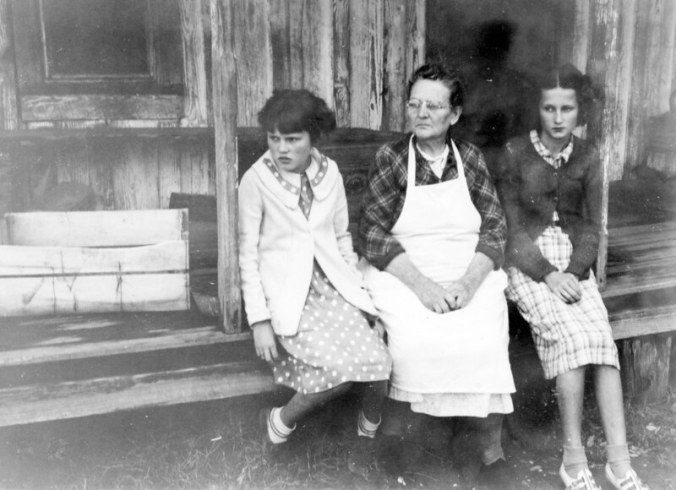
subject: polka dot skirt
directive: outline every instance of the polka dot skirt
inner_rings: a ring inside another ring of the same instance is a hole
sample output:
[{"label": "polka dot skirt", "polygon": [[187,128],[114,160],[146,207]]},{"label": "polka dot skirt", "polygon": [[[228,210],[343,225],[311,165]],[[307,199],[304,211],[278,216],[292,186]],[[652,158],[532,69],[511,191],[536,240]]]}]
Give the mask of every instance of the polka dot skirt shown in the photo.
[{"label": "polka dot skirt", "polygon": [[335,290],[315,260],[312,281],[301,319],[298,333],[293,336],[278,336],[279,342],[285,350],[273,364],[273,373],[276,383],[284,385],[304,394],[321,392],[348,381],[367,382],[389,379],[391,368],[391,360],[383,340],[371,327],[361,311],[349,303]]}]

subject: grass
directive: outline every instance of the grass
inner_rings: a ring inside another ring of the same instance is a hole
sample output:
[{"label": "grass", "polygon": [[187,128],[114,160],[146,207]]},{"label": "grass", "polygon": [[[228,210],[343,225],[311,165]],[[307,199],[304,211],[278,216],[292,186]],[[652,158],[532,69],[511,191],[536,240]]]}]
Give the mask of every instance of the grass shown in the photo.
[{"label": "grass", "polygon": [[[271,449],[262,443],[257,423],[258,409],[264,406],[283,402],[286,394],[271,395],[127,412],[0,429],[0,489],[110,489],[349,488],[367,489],[412,487],[439,488],[463,488],[449,444],[449,435],[454,430],[442,421],[429,419],[420,438],[418,464],[402,475],[389,475],[377,464],[367,480],[352,476],[346,470],[346,455],[354,436],[356,402],[353,396],[345,396],[308,417],[286,445]],[[656,489],[676,488],[676,393],[671,392],[668,401],[641,409],[627,408],[628,433],[635,466]],[[556,475],[560,459],[557,412],[532,406],[532,418],[521,408],[521,420],[540,420],[526,425],[511,419],[505,447],[512,463],[523,477],[523,488],[560,489]],[[604,443],[598,413],[589,405],[584,427],[592,469],[598,474],[604,459]]]}]

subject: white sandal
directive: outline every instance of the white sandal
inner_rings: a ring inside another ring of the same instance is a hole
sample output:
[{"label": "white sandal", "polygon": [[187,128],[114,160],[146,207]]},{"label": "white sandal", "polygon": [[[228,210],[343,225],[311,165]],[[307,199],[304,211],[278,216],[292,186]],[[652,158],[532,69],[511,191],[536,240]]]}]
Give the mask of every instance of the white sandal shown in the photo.
[{"label": "white sandal", "polygon": [[642,482],[633,469],[628,470],[624,478],[620,480],[616,477],[611,468],[609,462],[605,466],[605,472],[607,480],[618,490],[650,490],[648,485]]},{"label": "white sandal", "polygon": [[576,478],[572,478],[566,471],[563,464],[562,464],[559,471],[559,474],[565,486],[566,490],[601,490],[601,488],[595,481],[591,471],[587,468],[585,468],[579,472]]}]

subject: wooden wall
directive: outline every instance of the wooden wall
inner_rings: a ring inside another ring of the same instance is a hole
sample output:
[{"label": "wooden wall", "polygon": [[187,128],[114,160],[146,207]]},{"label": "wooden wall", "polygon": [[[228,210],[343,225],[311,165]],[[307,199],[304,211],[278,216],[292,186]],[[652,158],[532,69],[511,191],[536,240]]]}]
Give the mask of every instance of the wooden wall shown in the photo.
[{"label": "wooden wall", "polygon": [[246,8],[236,9],[238,31],[235,36],[238,65],[239,112],[238,121],[239,126],[255,126],[257,113],[273,89],[292,88],[308,88],[324,98],[335,109],[340,126],[392,130],[403,130],[404,116],[405,84],[412,71],[423,62],[425,37],[425,0],[253,0],[246,3]]},{"label": "wooden wall", "polygon": [[606,103],[602,121],[600,146],[604,157],[608,181],[633,178],[632,171],[644,162],[648,135],[646,131],[649,118],[668,111],[669,94],[676,88],[676,3],[672,0],[616,0],[598,1],[576,0],[572,2],[560,1],[566,28],[560,31],[559,44],[559,56],[562,61],[569,61],[590,74],[606,88]]},{"label": "wooden wall", "polygon": [[[182,139],[178,130],[169,137],[133,138],[69,138],[59,141],[58,132],[63,129],[110,128],[204,128],[207,135],[213,125],[211,57],[211,5],[209,0],[177,0],[181,25],[162,27],[180,30],[183,50],[183,97],[144,99],[143,104],[158,105],[127,119],[118,111],[103,117],[100,111],[65,112],[58,107],[86,107],[91,101],[116,108],[115,97],[75,96],[71,103],[63,97],[23,97],[16,88],[13,43],[10,0],[0,0],[0,129],[44,129],[54,131],[55,137],[49,140],[4,144],[0,151],[0,213],[35,209],[36,190],[49,170],[48,185],[73,181],[89,186],[98,194],[100,206],[106,209],[138,209],[167,207],[171,192],[216,194],[213,143],[211,137]],[[339,126],[394,130],[403,129],[406,81],[414,68],[423,62],[425,37],[425,0],[249,0],[232,2],[234,31],[232,35],[237,63],[237,126],[257,126],[256,114],[275,88],[308,88],[323,97],[336,110]],[[178,113],[164,110],[167,104],[178,105]],[[117,101],[122,105],[135,103],[129,98]],[[147,116],[154,110],[162,116]]]}]

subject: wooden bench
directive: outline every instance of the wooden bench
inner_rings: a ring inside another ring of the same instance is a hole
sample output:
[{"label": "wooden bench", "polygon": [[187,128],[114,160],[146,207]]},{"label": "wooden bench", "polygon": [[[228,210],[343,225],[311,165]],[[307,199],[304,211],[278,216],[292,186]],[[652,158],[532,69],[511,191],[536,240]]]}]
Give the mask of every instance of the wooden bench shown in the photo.
[{"label": "wooden bench", "polygon": [[[83,314],[0,317],[0,426],[35,422],[158,405],[210,400],[270,391],[274,388],[269,367],[256,357],[249,333],[226,335],[216,325],[213,317],[199,313],[194,302],[190,310],[171,312],[115,312]],[[608,281],[604,295],[616,339],[622,343],[625,382],[629,395],[649,399],[643,393],[659,396],[665,385],[665,369],[668,376],[670,338],[661,338],[676,327],[676,292],[669,266],[673,258],[674,223],[652,224],[639,217],[632,221],[623,214],[620,221],[611,216]],[[353,230],[359,215],[360,198],[366,184],[368,166],[379,145],[400,135],[364,130],[340,130],[330,139],[322,143],[321,149],[339,163],[345,181]],[[193,201],[177,195],[174,206],[195,208],[195,202],[208,203],[189,223],[190,249],[190,281],[193,294],[197,288],[206,296],[216,296],[215,275],[216,254],[213,197],[201,197]],[[541,373],[526,329],[513,336],[510,352],[520,393],[532,378],[541,387]],[[240,173],[266,149],[264,135],[260,130],[247,128],[239,132]],[[611,189],[611,211],[618,208],[612,202],[619,194]],[[664,272],[662,279],[656,280],[650,271]],[[618,196],[626,201],[627,191],[623,187]]]}]

